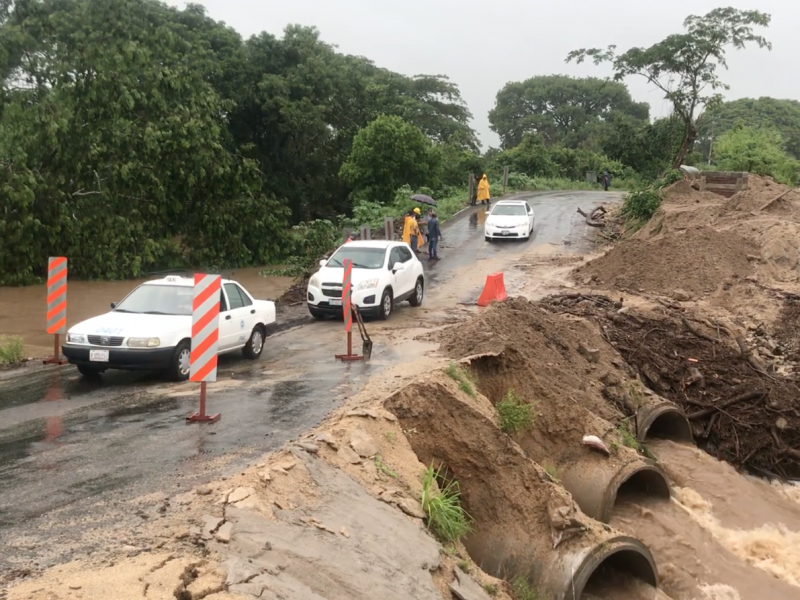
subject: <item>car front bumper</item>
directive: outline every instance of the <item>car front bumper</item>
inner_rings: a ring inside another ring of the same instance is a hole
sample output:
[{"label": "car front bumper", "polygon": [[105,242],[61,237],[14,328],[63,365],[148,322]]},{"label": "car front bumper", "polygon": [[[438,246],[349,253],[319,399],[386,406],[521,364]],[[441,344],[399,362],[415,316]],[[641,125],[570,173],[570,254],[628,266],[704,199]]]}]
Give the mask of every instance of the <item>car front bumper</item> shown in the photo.
[{"label": "car front bumper", "polygon": [[485,228],[485,237],[501,239],[517,239],[527,237],[528,233],[526,227],[517,227],[508,229],[504,229],[487,226]]},{"label": "car front bumper", "polygon": [[[169,368],[175,352],[175,347],[170,347],[147,349],[105,348],[68,344],[62,346],[62,352],[70,364],[88,366],[98,369],[143,370],[163,370]],[[108,362],[90,361],[90,350],[106,350],[110,353]]]},{"label": "car front bumper", "polygon": [[[321,313],[333,315],[342,314],[341,295],[336,297],[325,295],[322,289],[311,286],[307,288],[307,302],[310,309],[312,308]],[[361,313],[366,315],[378,313],[380,306],[381,289],[376,287],[371,289],[361,290],[355,289],[351,291],[351,302],[356,305]],[[334,301],[339,300],[339,304],[331,303],[332,299]]]}]

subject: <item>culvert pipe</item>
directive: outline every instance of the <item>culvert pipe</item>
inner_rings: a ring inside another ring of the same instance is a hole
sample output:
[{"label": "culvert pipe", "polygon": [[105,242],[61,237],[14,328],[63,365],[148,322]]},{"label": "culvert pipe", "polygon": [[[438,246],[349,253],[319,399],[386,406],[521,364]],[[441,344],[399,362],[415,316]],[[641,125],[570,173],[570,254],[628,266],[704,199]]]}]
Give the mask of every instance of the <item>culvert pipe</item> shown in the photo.
[{"label": "culvert pipe", "polygon": [[559,467],[557,476],[561,483],[571,494],[584,513],[601,522],[606,523],[610,521],[615,503],[623,497],[637,496],[670,500],[671,492],[667,477],[663,470],[654,463],[637,457],[623,461],[601,455],[592,454],[573,461],[566,461]]},{"label": "culvert pipe", "polygon": [[678,405],[655,394],[651,393],[644,396],[636,412],[635,422],[637,439],[642,443],[650,438],[663,439],[679,442],[694,443],[694,438],[691,425],[683,410]]},{"label": "culvert pipe", "polygon": [[606,569],[626,572],[654,587],[658,585],[657,569],[651,552],[640,542],[590,518],[581,511],[569,493],[559,485],[495,424],[493,406],[482,397],[472,398],[460,391],[457,383],[432,374],[406,386],[387,399],[384,406],[397,417],[403,429],[408,432],[406,439],[421,463],[438,469],[445,482],[458,482],[461,505],[471,517],[472,531],[461,540],[472,559],[488,574],[511,581],[518,577],[527,579],[543,600],[579,600],[594,575],[601,576]]}]

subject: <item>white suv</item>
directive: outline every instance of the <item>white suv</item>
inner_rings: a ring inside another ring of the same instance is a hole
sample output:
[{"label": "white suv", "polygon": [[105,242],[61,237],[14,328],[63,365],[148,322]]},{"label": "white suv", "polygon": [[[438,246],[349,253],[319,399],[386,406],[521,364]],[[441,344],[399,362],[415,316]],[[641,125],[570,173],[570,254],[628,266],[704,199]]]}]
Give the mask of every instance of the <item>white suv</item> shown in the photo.
[{"label": "white suv", "polygon": [[423,266],[407,243],[381,240],[348,242],[339,247],[330,258],[320,261],[321,269],[309,279],[307,291],[307,300],[309,311],[314,318],[321,319],[327,316],[342,316],[343,261],[348,258],[353,264],[351,279],[351,300],[365,316],[377,317],[384,320],[389,318],[396,303],[406,300],[414,307],[420,306],[423,300],[425,282]]}]

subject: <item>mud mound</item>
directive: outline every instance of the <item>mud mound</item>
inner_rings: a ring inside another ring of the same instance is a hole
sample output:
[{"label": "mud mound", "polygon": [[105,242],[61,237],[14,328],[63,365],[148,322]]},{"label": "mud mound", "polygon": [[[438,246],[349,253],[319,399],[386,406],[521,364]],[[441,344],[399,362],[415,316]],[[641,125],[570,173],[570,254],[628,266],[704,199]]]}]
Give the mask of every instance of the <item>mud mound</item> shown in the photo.
[{"label": "mud mound", "polygon": [[728,199],[724,206],[727,211],[735,211],[750,212],[767,210],[780,213],[786,210],[794,200],[800,200],[790,187],[776,182],[770,177],[761,177],[750,173],[748,188],[735,194]]},{"label": "mud mound", "polygon": [[620,243],[604,255],[576,269],[575,276],[581,280],[598,282],[602,285],[625,289],[642,290],[670,293],[677,287],[695,294],[709,293],[719,289],[726,280],[743,278],[753,273],[754,269],[747,256],[758,252],[756,245],[738,234],[716,230],[705,225],[680,232],[672,232],[660,238],[649,240],[631,239]]},{"label": "mud mound", "polygon": [[725,201],[725,197],[708,191],[701,192],[690,183],[686,181],[681,180],[663,189],[663,196],[662,205],[671,206],[677,206],[701,204],[723,205]]},{"label": "mud mound", "polygon": [[[632,311],[623,313],[605,308],[603,303],[584,302],[578,305],[555,297],[545,298],[541,303],[554,311],[583,315],[598,321],[616,348],[630,365],[634,366],[649,388],[683,407],[692,423],[696,439],[703,448],[716,457],[765,475],[792,477],[800,475],[800,388],[794,381],[767,372],[758,359],[752,356],[741,339],[734,341],[734,334],[723,327],[711,329],[697,321],[691,321],[676,311],[665,310],[660,314]],[[740,351],[739,341],[748,353]]]}]

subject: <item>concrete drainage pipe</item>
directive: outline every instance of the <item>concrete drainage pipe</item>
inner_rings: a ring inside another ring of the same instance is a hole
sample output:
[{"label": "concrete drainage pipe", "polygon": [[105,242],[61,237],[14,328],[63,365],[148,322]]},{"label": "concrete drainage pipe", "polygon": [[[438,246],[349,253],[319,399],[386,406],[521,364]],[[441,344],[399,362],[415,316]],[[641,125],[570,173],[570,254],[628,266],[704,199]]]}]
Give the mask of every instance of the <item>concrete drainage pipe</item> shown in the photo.
[{"label": "concrete drainage pipe", "polygon": [[570,464],[566,464],[559,468],[558,476],[562,484],[572,495],[577,504],[585,514],[601,522],[608,523],[618,497],[639,495],[670,500],[671,490],[665,473],[654,463],[637,458],[624,463],[607,458],[592,456]]},{"label": "concrete drainage pipe", "polygon": [[636,432],[638,440],[642,442],[649,438],[666,439],[678,442],[694,443],[694,439],[691,426],[683,410],[677,405],[655,394],[647,394],[636,413]]}]

